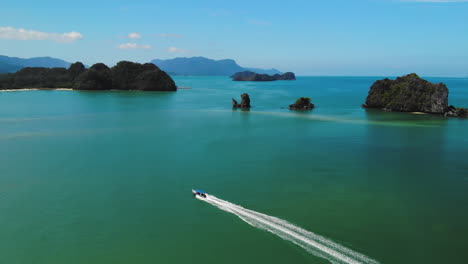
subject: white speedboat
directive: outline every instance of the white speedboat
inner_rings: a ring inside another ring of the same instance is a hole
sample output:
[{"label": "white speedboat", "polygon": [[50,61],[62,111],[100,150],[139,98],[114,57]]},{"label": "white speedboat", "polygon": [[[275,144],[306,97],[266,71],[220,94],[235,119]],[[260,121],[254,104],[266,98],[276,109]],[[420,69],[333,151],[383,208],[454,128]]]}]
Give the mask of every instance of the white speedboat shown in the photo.
[{"label": "white speedboat", "polygon": [[206,192],[205,192],[201,190],[196,190],[192,189],[192,194],[193,192],[194,196],[198,196],[204,198],[208,197],[205,195],[207,195]]}]

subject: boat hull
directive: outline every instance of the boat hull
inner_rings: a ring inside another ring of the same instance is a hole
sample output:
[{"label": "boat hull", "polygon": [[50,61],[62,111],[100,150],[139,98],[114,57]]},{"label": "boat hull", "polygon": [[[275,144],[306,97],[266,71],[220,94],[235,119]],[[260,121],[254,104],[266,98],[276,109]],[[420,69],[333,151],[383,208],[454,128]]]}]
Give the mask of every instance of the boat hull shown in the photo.
[{"label": "boat hull", "polygon": [[198,190],[196,190],[192,189],[192,192],[196,198],[198,195],[198,197],[207,198],[206,193],[202,191]]}]

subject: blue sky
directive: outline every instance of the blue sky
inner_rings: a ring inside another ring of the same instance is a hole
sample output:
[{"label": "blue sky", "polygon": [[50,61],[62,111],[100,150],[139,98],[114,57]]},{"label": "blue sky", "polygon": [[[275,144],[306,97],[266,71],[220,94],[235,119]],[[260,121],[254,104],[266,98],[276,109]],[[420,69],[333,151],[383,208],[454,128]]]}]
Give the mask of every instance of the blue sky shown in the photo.
[{"label": "blue sky", "polygon": [[55,1],[51,0],[33,1],[2,1],[0,11],[0,55],[23,57],[50,56],[73,62],[78,60],[90,65],[99,61],[111,65],[121,60],[145,62],[158,58],[163,59],[178,57],[203,56],[216,59],[233,58],[242,66],[269,68],[273,67],[285,71],[293,71],[300,75],[352,75],[369,76],[400,75],[414,71],[423,76],[468,76],[468,1],[378,0],[354,0],[224,1],[205,0],[189,1],[147,1],[143,0],[125,1],[121,0],[107,1]]}]

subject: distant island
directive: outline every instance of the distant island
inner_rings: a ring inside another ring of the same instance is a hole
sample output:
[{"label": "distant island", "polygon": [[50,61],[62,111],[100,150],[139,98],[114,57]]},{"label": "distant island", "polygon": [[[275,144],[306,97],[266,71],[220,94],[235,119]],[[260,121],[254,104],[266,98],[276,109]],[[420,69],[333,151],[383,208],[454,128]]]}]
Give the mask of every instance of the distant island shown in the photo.
[{"label": "distant island", "polygon": [[392,80],[388,78],[376,81],[371,87],[365,103],[363,106],[367,108],[378,108],[387,111],[410,112],[418,112],[434,114],[442,114],[446,116],[463,117],[467,117],[467,111],[463,108],[458,108],[448,105],[448,95],[449,91],[446,85],[442,83],[435,84],[421,78],[417,74],[413,73]]},{"label": "distant island", "polygon": [[[173,59],[161,60],[156,59],[149,62],[154,64],[167,73],[176,76],[231,76],[237,72],[246,71],[251,71],[263,74],[268,74],[272,75],[277,74],[282,74],[282,72],[276,69],[263,69],[243,67],[239,65],[232,59],[216,60],[203,57],[192,57],[190,58],[181,57]],[[48,57],[23,58],[3,56],[0,55],[0,73],[13,73],[27,67],[61,68],[68,68],[72,63],[60,59]]]},{"label": "distant island", "polygon": [[28,67],[37,67],[54,68],[59,67],[68,68],[71,64],[71,63],[63,60],[49,57],[38,57],[26,59],[22,58],[4,56],[0,55],[0,73],[13,73],[23,68]]},{"label": "distant island", "polygon": [[267,74],[261,74],[250,71],[244,71],[242,72],[238,72],[231,76],[234,82],[235,81],[257,81],[261,82],[266,81],[289,80],[296,80],[294,73],[290,72],[285,73],[280,75],[280,74],[269,75]]},{"label": "distant island", "polygon": [[186,76],[231,76],[237,72],[246,71],[252,71],[264,74],[283,74],[279,70],[273,69],[266,69],[246,68],[239,65],[232,59],[214,60],[203,57],[192,57],[190,58],[181,57],[167,60],[152,60],[151,63],[153,63],[166,72],[171,75]]},{"label": "distant island", "polygon": [[170,76],[153,64],[150,63],[142,64],[125,61],[121,61],[115,66],[111,68],[102,63],[95,64],[87,70],[81,62],[77,62],[71,65],[68,69],[62,68],[28,67],[22,69],[15,73],[0,74],[0,90],[33,89],[49,89],[66,88],[78,90],[129,90],[152,91],[176,91],[177,88],[173,80]]}]

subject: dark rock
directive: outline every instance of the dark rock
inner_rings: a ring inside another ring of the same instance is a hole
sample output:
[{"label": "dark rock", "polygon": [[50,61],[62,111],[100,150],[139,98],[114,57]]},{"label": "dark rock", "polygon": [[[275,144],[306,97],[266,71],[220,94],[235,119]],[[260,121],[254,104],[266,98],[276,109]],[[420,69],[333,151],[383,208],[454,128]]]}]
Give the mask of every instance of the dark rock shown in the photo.
[{"label": "dark rock", "polygon": [[14,84],[14,74],[10,73],[6,73],[8,74],[0,74],[0,90],[8,89],[12,89],[12,88]]},{"label": "dark rock", "polygon": [[234,99],[232,99],[233,108],[251,108],[250,102],[250,98],[248,94],[247,93],[243,93],[241,96],[241,104],[237,104],[239,103]]},{"label": "dark rock", "polygon": [[81,62],[78,62],[71,64],[69,68],[68,69],[68,74],[71,80],[73,81],[82,73],[87,70],[86,69],[85,67]]},{"label": "dark rock", "polygon": [[112,68],[111,71],[114,89],[121,90],[131,90],[154,91],[175,91],[177,88],[171,77],[161,70],[155,65],[150,63],[142,64],[135,63],[126,61],[122,61]]},{"label": "dark rock", "polygon": [[464,108],[457,108],[457,112],[459,113],[457,113],[459,117],[468,117],[468,109]]},{"label": "dark rock", "polygon": [[456,111],[456,107],[452,105],[449,105],[445,111]]},{"label": "dark rock", "polygon": [[315,106],[315,105],[311,103],[311,98],[305,97],[300,97],[295,103],[290,105],[289,108],[291,110],[310,110],[314,108]]},{"label": "dark rock", "polygon": [[52,68],[30,67],[26,67],[17,72],[13,76],[13,82],[11,85],[10,89],[40,88],[57,88],[70,87],[71,85],[67,72],[66,68]]},{"label": "dark rock", "polygon": [[468,117],[468,109],[464,108],[454,108],[456,107],[452,106],[453,105],[449,106],[444,114],[445,117]]},{"label": "dark rock", "polygon": [[101,63],[95,64],[89,69],[79,75],[76,79],[74,83],[73,88],[79,90],[109,90],[113,88],[112,83],[111,73],[109,68],[105,64]]},{"label": "dark rock", "polygon": [[243,71],[245,72],[241,72],[234,74],[231,78],[235,81],[275,81],[276,79],[272,76],[265,74],[259,74],[249,71]]},{"label": "dark rock", "polygon": [[296,80],[295,74],[291,72],[287,72],[281,75],[277,74],[273,76],[277,76],[277,80]]},{"label": "dark rock", "polygon": [[412,112],[419,112],[443,114],[448,105],[448,89],[443,83],[435,84],[429,82],[421,78],[417,75],[413,73],[396,79],[396,80],[385,79],[376,81],[371,87],[365,103],[366,107],[373,108],[379,108],[391,111]]},{"label": "dark rock", "polygon": [[264,74],[260,74],[253,72],[249,71],[245,71],[243,72],[239,72],[230,77],[235,81],[266,81],[287,80],[294,80],[296,79],[294,73],[290,72],[281,75],[279,74],[272,75]]}]

